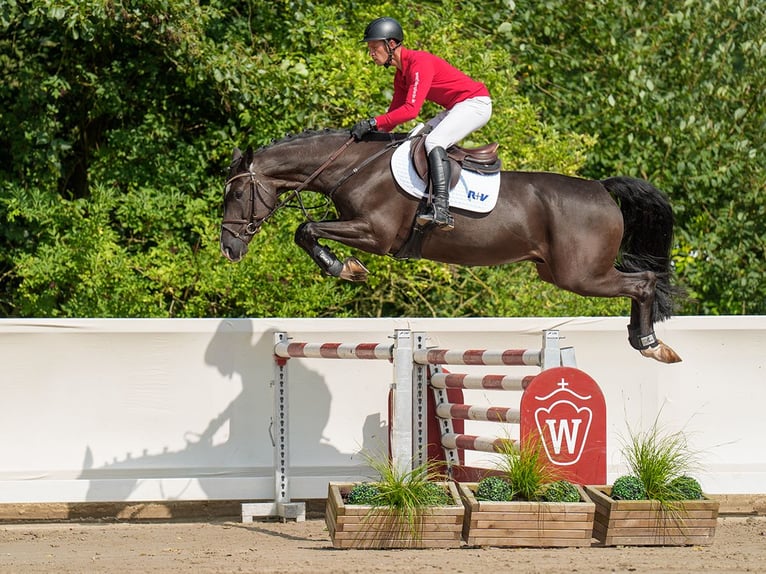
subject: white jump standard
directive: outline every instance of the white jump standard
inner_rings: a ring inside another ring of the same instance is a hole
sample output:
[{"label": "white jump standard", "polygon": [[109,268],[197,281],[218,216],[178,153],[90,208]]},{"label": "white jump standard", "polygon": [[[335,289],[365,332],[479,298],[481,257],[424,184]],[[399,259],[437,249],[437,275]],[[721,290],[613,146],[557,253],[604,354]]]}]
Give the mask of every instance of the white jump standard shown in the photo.
[{"label": "white jump standard", "polygon": [[384,360],[394,362],[392,387],[394,402],[391,438],[391,449],[393,464],[405,471],[410,468],[413,458],[412,427],[414,423],[413,416],[421,417],[421,413],[413,414],[412,389],[412,353],[411,334],[409,330],[395,330],[393,343],[363,343],[355,344],[290,342],[286,332],[274,333],[274,408],[272,424],[276,431],[274,439],[275,498],[273,503],[247,503],[242,505],[243,522],[251,522],[253,517],[276,516],[305,520],[305,503],[291,503],[289,492],[289,461],[288,390],[287,363],[290,358],[327,359]]}]

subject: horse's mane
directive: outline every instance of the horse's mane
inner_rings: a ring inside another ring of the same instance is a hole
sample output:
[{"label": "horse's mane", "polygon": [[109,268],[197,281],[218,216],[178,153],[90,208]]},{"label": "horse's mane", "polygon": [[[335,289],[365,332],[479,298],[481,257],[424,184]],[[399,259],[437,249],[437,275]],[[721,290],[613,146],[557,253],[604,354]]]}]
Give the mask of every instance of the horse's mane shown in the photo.
[{"label": "horse's mane", "polygon": [[[285,145],[296,141],[318,137],[332,137],[341,136],[350,137],[350,131],[347,129],[326,128],[318,129],[306,130],[298,134],[287,134],[278,140],[273,140],[268,144],[260,147],[256,152],[256,154],[278,146]],[[408,135],[405,133],[395,133],[373,132],[364,138],[376,141],[389,141],[403,139]]]},{"label": "horse's mane", "polygon": [[350,138],[350,134],[349,130],[325,128],[327,129],[320,129],[306,130],[298,134],[287,134],[280,139],[271,141],[270,143],[260,147],[256,152],[257,153],[264,151],[268,149],[301,140],[324,136],[331,137],[338,136],[343,134]]}]

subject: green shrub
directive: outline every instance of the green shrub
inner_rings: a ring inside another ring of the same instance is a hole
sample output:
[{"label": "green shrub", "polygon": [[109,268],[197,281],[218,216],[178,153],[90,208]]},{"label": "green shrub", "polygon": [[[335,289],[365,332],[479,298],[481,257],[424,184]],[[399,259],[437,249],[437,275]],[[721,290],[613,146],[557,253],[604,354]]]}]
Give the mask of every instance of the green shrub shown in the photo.
[{"label": "green shrub", "polygon": [[698,500],[703,498],[702,488],[699,482],[692,477],[686,475],[682,475],[670,481],[669,488],[674,495],[678,500]]},{"label": "green shrub", "polygon": [[647,499],[647,492],[642,482],[638,477],[631,475],[624,475],[615,480],[612,490],[612,498],[619,500],[643,500]]},{"label": "green shrub", "polygon": [[423,516],[429,513],[434,506],[444,506],[456,503],[440,482],[446,479],[441,473],[441,464],[429,461],[418,464],[412,463],[412,469],[393,464],[387,452],[371,453],[362,450],[362,454],[373,471],[380,477],[369,484],[379,492],[370,502],[371,509],[365,516],[365,520],[370,519],[362,529],[371,528],[376,522],[383,521],[394,537],[410,536],[417,540],[422,537]]},{"label": "green shrub", "polygon": [[498,467],[513,488],[513,500],[533,501],[540,500],[542,492],[547,485],[561,479],[561,473],[549,460],[539,436],[535,434],[531,434],[517,444],[512,441],[505,441],[498,449],[499,458]]},{"label": "green shrub", "polygon": [[648,430],[637,433],[629,428],[630,436],[623,446],[622,452],[626,459],[629,473],[638,479],[645,492],[643,498],[658,501],[664,509],[678,506],[671,503],[679,500],[680,495],[671,483],[680,477],[690,476],[697,466],[696,462],[697,452],[690,448],[686,436],[682,431],[670,432],[660,429],[659,413]]},{"label": "green shrub", "polygon": [[576,486],[570,482],[565,480],[559,480],[545,486],[542,491],[541,498],[543,501],[552,502],[580,502],[580,494]]},{"label": "green shrub", "polygon": [[[378,483],[366,482],[354,485],[346,497],[346,503],[354,505],[365,505],[378,506],[387,504],[385,498]],[[418,484],[415,488],[418,492],[417,497],[421,506],[443,506],[453,504],[452,498],[446,490],[440,485],[434,482],[423,482]]]},{"label": "green shrub", "polygon": [[354,486],[349,493],[346,501],[348,504],[363,505],[374,505],[380,497],[380,491],[378,487],[371,483],[361,483]]},{"label": "green shrub", "polygon": [[445,506],[455,504],[452,498],[442,486],[434,482],[427,482],[422,485],[423,499],[428,506]]},{"label": "green shrub", "polygon": [[489,476],[481,480],[478,485],[476,493],[477,500],[498,501],[508,501],[512,500],[514,493],[513,487],[509,481],[499,476]]}]

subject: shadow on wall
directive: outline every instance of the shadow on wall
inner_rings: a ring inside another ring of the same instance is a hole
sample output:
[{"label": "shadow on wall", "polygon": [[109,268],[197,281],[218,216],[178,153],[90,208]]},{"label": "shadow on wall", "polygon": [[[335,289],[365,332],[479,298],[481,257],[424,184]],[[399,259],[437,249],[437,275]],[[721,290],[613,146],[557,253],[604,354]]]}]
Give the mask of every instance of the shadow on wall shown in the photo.
[{"label": "shadow on wall", "polygon": [[[97,465],[90,446],[86,447],[82,471],[77,478],[91,481],[85,500],[96,502],[122,502],[142,497],[137,491],[143,482],[150,479],[158,482],[162,493],[152,499],[167,501],[186,499],[250,499],[226,493],[223,478],[241,478],[262,477],[273,480],[273,433],[272,423],[274,366],[273,361],[273,333],[266,333],[253,344],[252,322],[246,319],[222,320],[205,351],[204,363],[215,368],[222,377],[221,385],[239,379],[242,391],[202,429],[178,429],[178,436],[183,436],[186,445],[178,451],[165,447],[159,452],[127,453],[123,458]],[[290,365],[290,398],[291,466],[330,467],[347,467],[359,464],[359,452],[341,454],[323,435],[329,416],[332,397],[323,376],[294,360]],[[363,450],[372,451],[387,439],[387,427],[381,423],[379,412],[368,415],[364,428]],[[203,491],[202,495],[188,495],[191,489]],[[128,435],[131,430],[123,428],[122,435]],[[161,482],[168,479],[167,488]]]}]

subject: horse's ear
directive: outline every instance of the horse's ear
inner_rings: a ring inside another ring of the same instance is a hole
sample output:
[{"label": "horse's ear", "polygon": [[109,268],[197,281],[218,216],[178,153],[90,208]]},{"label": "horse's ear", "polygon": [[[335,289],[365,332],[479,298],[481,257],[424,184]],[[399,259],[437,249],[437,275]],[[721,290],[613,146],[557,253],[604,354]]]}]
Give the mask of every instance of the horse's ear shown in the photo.
[{"label": "horse's ear", "polygon": [[246,150],[244,162],[244,166],[249,170],[251,165],[253,162],[253,158],[254,154],[252,146],[248,146],[247,150]]},{"label": "horse's ear", "polygon": [[233,165],[242,157],[242,153],[238,147],[235,147],[233,151],[232,160],[232,165]]}]

